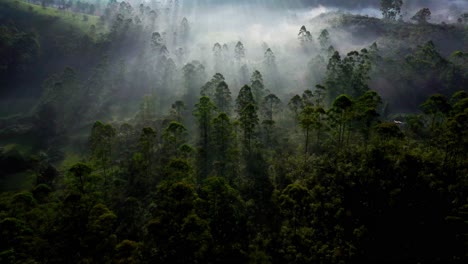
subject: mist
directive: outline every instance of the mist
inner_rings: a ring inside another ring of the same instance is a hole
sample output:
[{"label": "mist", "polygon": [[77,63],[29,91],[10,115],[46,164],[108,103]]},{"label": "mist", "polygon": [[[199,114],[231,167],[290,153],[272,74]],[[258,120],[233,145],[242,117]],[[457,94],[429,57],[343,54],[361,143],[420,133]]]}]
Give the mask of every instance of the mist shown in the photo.
[{"label": "mist", "polygon": [[[267,87],[275,92],[284,94],[312,88],[317,83],[305,84],[309,69],[308,64],[312,58],[321,55],[326,61],[328,54],[318,46],[317,38],[322,30],[331,28],[328,21],[331,17],[324,19],[318,17],[324,14],[333,14],[344,11],[335,6],[312,5],[298,1],[286,4],[280,0],[274,4],[267,4],[263,1],[253,2],[240,2],[224,1],[215,3],[207,1],[181,1],[179,6],[173,6],[172,0],[158,4],[160,9],[169,8],[173,13],[169,14],[170,22],[160,21],[156,22],[157,26],[142,23],[148,39],[154,31],[164,35],[164,44],[168,52],[164,59],[172,59],[180,71],[188,62],[199,61],[204,67],[207,82],[216,72],[223,74],[235,92],[250,81],[248,78],[240,76],[240,67],[245,66],[249,77],[256,69],[261,72],[269,84],[273,84],[273,73],[278,85],[279,79],[282,87]],[[331,36],[329,45],[333,45],[335,49],[345,52],[355,49],[359,49],[372,44],[376,39],[363,40],[359,37],[351,37],[347,35],[339,34]],[[281,72],[270,73],[265,67],[265,53],[268,48],[274,53],[276,66],[281,67]],[[303,24],[312,35],[311,42],[304,46],[298,39],[299,30]],[[188,21],[190,31],[187,36],[177,39],[171,36],[180,33],[180,24],[184,18]],[[216,43],[224,47],[221,64],[221,68],[216,66],[213,48]],[[146,61],[144,65],[157,63],[158,58],[150,48],[151,44],[147,41],[146,52],[153,55],[145,54],[143,58],[153,58],[152,62]],[[238,42],[243,43],[245,55],[240,60],[235,59],[235,47]],[[367,7],[359,12],[363,14],[375,12]],[[344,37],[348,40],[343,42]]]},{"label": "mist", "polygon": [[29,263],[425,263],[457,263],[467,259],[466,241],[468,166],[468,1],[405,0],[382,3],[377,0],[62,0],[0,0],[0,228],[2,232],[0,262]]},{"label": "mist", "polygon": [[[128,68],[141,68],[141,65],[155,65],[164,66],[158,62],[161,58],[151,46],[150,39],[152,33],[157,32],[163,36],[162,44],[166,49],[163,60],[170,59],[175,63],[177,69],[177,88],[183,85],[183,67],[189,63],[198,61],[203,67],[203,76],[199,84],[207,83],[215,73],[222,73],[234,94],[244,85],[250,83],[250,76],[256,69],[264,75],[267,89],[280,95],[284,96],[310,89],[321,83],[329,55],[327,50],[329,45],[342,54],[346,54],[351,51],[367,48],[375,42],[385,49],[388,41],[381,34],[373,29],[343,28],[336,23],[341,15],[346,14],[358,15],[371,18],[381,18],[381,13],[376,1],[361,1],[356,5],[351,5],[349,1],[163,1],[155,3],[149,2],[149,6],[154,9],[167,10],[155,22],[143,21],[142,26],[144,34],[139,37],[145,38],[144,53],[141,49],[138,57],[133,51],[127,61],[136,63]],[[442,4],[438,1],[422,1],[405,3],[402,14],[404,20],[410,23],[410,17],[420,8],[428,6],[435,11],[430,22],[437,23],[441,21],[454,22],[457,16],[451,14],[466,7],[467,2],[454,0]],[[304,25],[311,34],[310,42],[302,43],[298,38],[299,29]],[[273,53],[275,61],[273,67],[280,70],[273,70],[265,64],[265,53],[269,48]],[[320,33],[325,29],[331,33],[326,47],[320,47],[318,40]],[[240,41],[244,48],[242,58],[235,58],[235,47]],[[186,19],[189,30],[181,38],[181,22]],[[221,54],[217,59],[214,50],[216,43],[223,47]],[[134,2],[134,14],[128,14],[127,18],[132,18],[137,14],[139,2]],[[154,85],[149,89],[158,94],[160,88],[153,84],[164,81],[149,81]],[[316,65],[311,68],[311,61],[318,58],[322,61],[321,65]],[[173,99],[184,94],[183,88],[178,89]],[[450,46],[441,40],[442,47]],[[136,60],[145,57],[144,61]],[[157,75],[152,78],[160,79]],[[109,18],[110,23],[114,20]]]},{"label": "mist", "polygon": [[[269,1],[251,1],[243,0],[239,1],[221,0],[207,0],[193,1],[189,4],[184,5],[189,9],[217,6],[245,6],[247,10],[251,10],[251,7],[257,7],[280,10],[314,8],[321,6],[329,8],[335,8],[335,10],[345,10],[357,14],[365,14],[370,16],[381,17],[380,6],[380,1],[372,0],[358,0],[354,1],[334,0],[305,0],[283,1],[279,0]],[[408,19],[421,8],[428,8],[434,11],[434,15],[435,21],[440,22],[444,21],[449,22],[468,8],[468,1],[462,0],[448,0],[444,1],[432,0],[411,0],[403,2],[402,11],[402,15]]]},{"label": "mist", "polygon": [[[287,99],[291,95],[314,87],[322,83],[330,55],[330,46],[344,56],[351,51],[359,51],[376,43],[383,55],[390,54],[408,55],[414,49],[432,39],[443,55],[447,56],[456,50],[464,49],[466,44],[442,33],[446,29],[440,28],[426,36],[419,37],[410,45],[406,45],[404,39],[394,37],[380,19],[379,1],[187,1],[164,0],[158,1],[101,2],[94,13],[100,15],[99,21],[92,32],[88,30],[88,34],[95,40],[104,43],[103,49],[92,55],[66,59],[58,59],[52,71],[46,71],[47,67],[43,69],[40,81],[68,66],[78,70],[84,89],[88,89],[91,69],[106,61],[110,63],[109,79],[115,79],[120,66],[126,69],[118,74],[125,82],[118,89],[121,94],[140,101],[144,95],[151,94],[160,97],[161,109],[167,109],[173,101],[183,96],[190,90],[194,94],[217,73],[221,73],[235,95],[244,84],[250,84],[250,77],[254,71],[259,70],[265,79],[265,88]],[[408,24],[394,24],[400,28],[416,24],[410,19],[416,11],[423,7],[429,7],[433,13],[429,23],[455,23],[460,14],[468,7],[468,1],[452,0],[448,1],[405,1],[401,12],[403,21]],[[184,75],[184,67],[189,64],[199,64],[201,72],[196,85],[188,89]],[[42,84],[28,85],[22,92],[31,97],[40,96]],[[390,95],[393,88],[370,82],[371,88]],[[299,33],[303,25],[310,34],[307,41],[300,40]],[[324,29],[329,33],[326,43],[319,43],[319,36]],[[235,49],[238,42],[243,45],[242,55],[236,57]],[[22,91],[11,89],[9,93],[14,96]],[[271,58],[267,64],[266,51]],[[344,23],[344,16],[351,20]],[[89,68],[82,65],[94,65]],[[157,41],[152,36],[159,36]],[[215,47],[222,48],[215,52]]]},{"label": "mist", "polygon": [[[108,3],[97,27],[109,31],[114,40],[104,54],[110,63],[109,79],[118,79],[122,82],[117,91],[121,98],[132,100],[131,104],[120,104],[112,101],[99,103],[96,108],[107,106],[114,119],[122,115],[131,119],[145,94],[155,97],[161,115],[167,112],[173,102],[182,98],[189,109],[193,107],[202,87],[209,82],[216,73],[220,73],[235,96],[244,85],[252,85],[251,75],[258,70],[263,78],[266,91],[277,94],[284,101],[305,90],[314,90],[316,85],[323,84],[330,55],[336,50],[344,58],[349,52],[367,49],[375,42],[383,54],[399,53],[406,56],[413,49],[432,39],[446,56],[464,45],[440,34],[421,38],[411,46],[407,46],[404,39],[395,39],[386,30],[380,19],[382,15],[375,1],[363,1],[351,6],[349,1],[166,1],[153,2]],[[431,23],[437,23],[436,17],[451,17],[447,14],[466,7],[466,1],[452,1],[443,5],[436,1],[419,1],[405,5],[402,11],[403,19],[410,26],[409,16],[421,7],[429,6],[435,10]],[[389,77],[374,73],[373,80],[369,84],[371,89],[381,92],[386,100],[392,101],[396,96]],[[318,37],[325,29],[327,37],[321,42]],[[306,28],[308,36],[300,35],[302,25]],[[95,109],[86,115],[92,116],[101,110]],[[409,103],[409,110],[420,102]],[[394,108],[406,109],[397,102]],[[351,19],[347,23],[344,18]]]}]

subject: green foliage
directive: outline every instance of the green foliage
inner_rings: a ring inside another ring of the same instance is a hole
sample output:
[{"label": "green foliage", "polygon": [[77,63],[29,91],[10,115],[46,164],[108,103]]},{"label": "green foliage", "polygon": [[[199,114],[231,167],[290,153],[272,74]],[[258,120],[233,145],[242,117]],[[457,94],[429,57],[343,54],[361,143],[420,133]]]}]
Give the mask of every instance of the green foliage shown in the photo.
[{"label": "green foliage", "polygon": [[15,194],[12,198],[12,203],[15,207],[15,209],[22,210],[29,210],[33,208],[36,204],[36,201],[32,193],[28,192],[20,192],[22,193]]},{"label": "green foliage", "polygon": [[[22,147],[30,143],[2,146],[0,150],[0,182],[2,186],[11,178],[21,182],[20,176],[28,175],[37,181],[18,192],[0,192],[0,263],[266,263],[453,262],[466,260],[468,127],[468,94],[462,89],[467,82],[466,59],[463,42],[452,44],[460,50],[447,57],[450,51],[435,44],[448,35],[459,39],[464,33],[458,25],[415,25],[401,22],[395,23],[362,16],[338,15],[330,20],[331,28],[320,31],[317,47],[311,32],[304,26],[299,31],[300,46],[296,51],[309,55],[291,69],[284,69],[283,55],[295,50],[283,50],[276,56],[267,44],[263,44],[262,72],[254,70],[249,82],[249,66],[244,45],[240,41],[231,52],[227,45],[214,44],[215,65],[206,72],[219,71],[207,83],[205,66],[197,60],[185,65],[192,37],[187,19],[168,33],[148,32],[152,28],[160,28],[164,19],[175,19],[154,5],[134,7],[129,3],[112,1],[94,11],[103,14],[90,37],[71,37],[66,41],[30,33],[21,25],[0,25],[2,64],[0,70],[10,71],[13,60],[19,69],[32,63],[44,65],[40,52],[46,43],[68,44],[58,50],[88,55],[93,58],[50,60],[51,68],[63,69],[43,82],[44,90],[32,112],[12,119],[0,119],[0,136],[22,133],[39,141],[27,150]],[[380,36],[378,44],[342,55],[331,45],[344,23],[352,34],[361,30]],[[401,11],[402,1],[381,1],[384,18],[395,21]],[[396,114],[399,103],[408,107],[414,114]],[[59,148],[66,154],[66,162],[52,158]],[[237,91],[241,84],[250,83],[241,88],[234,104],[229,85]],[[86,24],[83,15],[75,15],[75,24]],[[305,90],[297,95],[287,93],[290,87]],[[63,61],[73,61],[74,69],[63,66]],[[34,16],[49,12],[49,8],[36,10]],[[294,81],[283,81],[284,74],[291,74]],[[290,98],[287,112],[281,102]],[[316,50],[324,54],[310,60]],[[38,75],[47,74],[49,67],[44,67]],[[110,34],[99,34],[108,26]],[[231,66],[228,62],[229,56],[235,56]],[[63,19],[67,12],[57,13]],[[170,1],[178,9],[177,1]]]},{"label": "green foliage", "polygon": [[281,100],[274,94],[270,94],[263,98],[262,105],[262,110],[264,118],[268,120],[274,120],[274,114],[278,112],[279,112],[279,108],[281,103]]},{"label": "green foliage", "polygon": [[238,191],[228,185],[227,181],[222,178],[216,177],[211,177],[204,181],[200,195],[203,200],[202,206],[203,211],[208,215],[204,216],[210,219],[209,225],[213,239],[213,244],[214,248],[212,250],[214,254],[213,259],[221,260],[227,258],[241,260],[243,259],[243,250],[246,232],[245,233],[246,209],[245,204]]},{"label": "green foliage", "polygon": [[225,93],[225,89],[227,89],[227,84],[223,81],[225,81],[223,74],[218,73],[214,75],[212,79],[201,88],[201,96],[210,97],[214,97],[216,93],[219,96],[224,97],[223,93]]},{"label": "green foliage", "polygon": [[364,141],[367,147],[368,140],[370,139],[373,125],[379,122],[379,107],[382,103],[381,97],[374,91],[368,91],[361,96],[357,99],[354,111],[354,118],[357,122]]},{"label": "green foliage", "polygon": [[388,140],[394,138],[402,138],[405,136],[404,135],[396,124],[392,123],[381,123],[383,124],[379,124],[376,129],[380,137],[382,137],[383,140]]},{"label": "green foliage", "polygon": [[212,132],[212,121],[215,109],[215,105],[211,101],[209,97],[201,97],[199,103],[195,105],[195,109],[194,114],[197,118],[200,133],[199,144],[199,174],[199,178],[202,179],[206,178],[211,171],[212,157],[210,154],[211,150]]},{"label": "green foliage", "polygon": [[310,106],[306,106],[303,110],[300,115],[300,120],[299,122],[302,128],[305,132],[305,143],[304,147],[306,154],[308,153],[309,145],[309,135],[310,131],[318,121],[317,119],[318,117],[314,108]]},{"label": "green foliage", "polygon": [[299,120],[299,114],[301,110],[303,107],[303,103],[301,97],[298,95],[293,96],[288,103],[288,106],[291,111],[292,112],[293,112],[297,120]]},{"label": "green foliage", "polygon": [[96,204],[90,211],[88,217],[88,221],[87,232],[84,237],[84,242],[88,245],[94,245],[94,247],[88,249],[92,260],[93,259],[96,261],[104,261],[109,260],[109,256],[105,256],[115,248],[116,241],[116,237],[113,233],[114,229],[114,225],[118,217],[103,204]]},{"label": "green foliage", "polygon": [[440,125],[441,121],[438,122],[438,117],[442,116],[443,119],[450,111],[451,107],[446,97],[440,94],[435,94],[430,97],[429,97],[427,101],[422,104],[421,107],[423,111],[426,115],[428,115],[432,116],[431,124],[430,126],[432,131],[434,131],[435,130],[438,123],[439,123]]},{"label": "green foliage", "polygon": [[236,111],[238,115],[239,115],[242,110],[247,106],[250,104],[251,104],[255,105],[256,103],[251,89],[248,85],[244,85],[239,92],[238,96],[236,99]]},{"label": "green foliage", "polygon": [[195,109],[194,114],[197,117],[199,125],[200,131],[200,136],[203,140],[204,144],[208,144],[209,133],[210,127],[210,123],[213,117],[213,113],[215,109],[215,105],[211,102],[210,98],[205,96],[200,98],[199,103],[195,105]]},{"label": "green foliage", "polygon": [[169,149],[166,151],[170,151],[170,153],[176,153],[179,147],[185,143],[186,133],[187,129],[181,124],[177,122],[171,122],[168,126],[164,131],[163,136],[165,147]]},{"label": "green foliage", "polygon": [[337,140],[338,145],[342,145],[344,142],[348,127],[347,126],[352,117],[352,108],[354,103],[350,97],[344,94],[336,98],[332,105],[333,106],[332,111],[334,117],[335,125],[338,129]]},{"label": "green foliage", "polygon": [[92,159],[102,170],[105,182],[104,184],[107,184],[109,180],[109,173],[113,173],[111,168],[113,157],[113,141],[116,135],[116,130],[109,124],[104,124],[98,121],[93,125],[89,139],[89,143],[91,154]]},{"label": "green foliage", "polygon": [[214,163],[213,163],[215,175],[228,178],[231,182],[233,179],[233,177],[236,173],[236,162],[235,162],[238,158],[236,151],[236,143],[235,139],[236,136],[233,130],[234,127],[228,115],[224,113],[220,113],[217,117],[213,119],[213,129],[212,134],[213,142],[213,149]]},{"label": "green foliage", "polygon": [[262,74],[259,71],[255,70],[252,75],[250,81],[251,79],[251,90],[254,100],[257,104],[257,107],[260,102],[261,102],[263,98],[267,93],[267,91],[264,86],[264,82]]},{"label": "green foliage", "polygon": [[[130,124],[122,125],[118,132],[108,125],[96,121],[90,136],[91,162],[80,162],[70,167],[65,177],[58,176],[52,185],[39,184],[29,191],[0,195],[0,257],[3,262],[70,262],[129,263],[154,262],[177,263],[197,262],[214,263],[227,261],[269,263],[332,263],[357,262],[363,259],[379,261],[384,258],[397,262],[413,259],[423,262],[439,257],[448,261],[454,257],[463,258],[465,252],[460,234],[465,234],[467,205],[465,197],[468,138],[468,97],[465,91],[456,92],[450,97],[434,93],[422,106],[421,115],[403,115],[391,122],[378,115],[382,100],[376,91],[366,91],[357,99],[345,94],[336,97],[329,109],[323,101],[324,89],[320,86],[291,101],[291,108],[299,110],[299,123],[304,132],[318,136],[312,145],[306,135],[305,158],[302,152],[302,139],[282,126],[282,115],[270,115],[276,113],[268,100],[278,103],[274,94],[264,101],[265,117],[278,120],[277,126],[292,133],[288,142],[275,141],[267,147],[256,143],[258,119],[255,105],[248,103],[241,112],[238,121],[233,121],[227,113],[216,113],[209,97],[202,97],[194,112],[200,125],[208,127],[209,171],[200,166],[204,153],[195,151],[188,143],[197,138],[180,123],[170,122],[163,131],[161,143],[154,128],[144,126],[138,134]],[[110,163],[117,155],[102,150],[116,149],[116,142],[128,142],[130,160]],[[236,128],[244,132],[245,126],[253,138],[249,147],[244,141],[245,152],[239,151]],[[237,103],[254,100],[247,86]],[[113,172],[113,181],[105,181],[103,164]],[[106,164],[95,161],[103,153],[109,156]],[[397,244],[402,239],[412,244]],[[435,126],[430,122],[436,116]]]},{"label": "green foliage", "polygon": [[128,240],[124,240],[117,245],[115,249],[116,253],[116,255],[114,259],[114,262],[118,264],[134,264],[139,263],[140,259],[139,249],[140,245],[136,242]]},{"label": "green foliage", "polygon": [[385,19],[392,20],[396,20],[401,11],[401,8],[403,4],[403,0],[381,0],[381,7],[380,9],[384,18]]},{"label": "green foliage", "polygon": [[339,52],[335,51],[329,60],[327,67],[327,73],[325,79],[325,86],[327,89],[328,95],[328,99],[330,102],[339,95],[345,93],[357,98],[369,90],[368,83],[371,66],[367,49],[362,49],[360,53],[356,51],[349,52],[346,57],[342,59]]},{"label": "green foliage", "polygon": [[83,163],[78,163],[71,167],[69,170],[73,177],[78,179],[78,183],[80,191],[84,194],[85,190],[86,177],[92,172],[92,168],[87,165]]},{"label": "green foliage", "polygon": [[7,74],[12,74],[17,71],[21,71],[24,65],[35,59],[39,55],[40,45],[37,34],[22,32],[13,25],[0,25],[0,42],[4,43],[0,52],[2,59],[0,66],[0,75],[2,78]]},{"label": "green foliage", "polygon": [[[257,104],[255,100],[250,87],[245,85],[240,91],[236,101],[237,108],[236,111],[238,115],[240,124],[243,131],[243,139],[244,145],[248,151],[251,145],[251,142],[254,136],[255,129],[259,121],[257,113]],[[257,78],[261,78],[261,76],[254,73],[253,77]],[[259,80],[257,79],[253,82],[259,82]]]},{"label": "green foliage", "polygon": [[21,1],[5,0],[3,2],[8,4],[12,7],[14,7],[17,15],[22,16],[26,14],[30,16],[34,19],[39,21],[44,20],[51,20],[55,17],[60,19],[60,23],[54,23],[53,27],[61,26],[63,27],[72,26],[84,31],[88,29],[90,25],[94,25],[97,24],[99,17],[92,15],[87,15],[88,19],[86,22],[80,19],[76,19],[73,15],[76,13],[69,11],[55,12],[58,10],[53,7],[45,7],[41,8],[36,4]]},{"label": "green foliage", "polygon": [[147,226],[148,234],[148,244],[151,248],[148,253],[150,259],[156,260],[169,261],[172,263],[184,263],[187,261],[200,261],[206,258],[207,251],[211,242],[211,235],[210,235],[207,222],[201,219],[195,212],[195,204],[197,201],[197,195],[192,186],[184,182],[176,182],[174,183],[162,183],[158,189],[158,205],[157,209],[154,213],[155,218],[149,222]]},{"label": "green foliage", "polygon": [[259,120],[257,114],[257,108],[252,104],[248,104],[248,105],[244,107],[240,113],[239,119],[243,132],[244,145],[248,151],[249,149],[250,151],[251,144],[254,137],[255,130],[258,124]]},{"label": "green foliage", "polygon": [[48,185],[44,184],[40,184],[36,186],[35,186],[33,190],[32,191],[34,198],[38,201],[43,202],[47,201],[47,198],[49,194],[53,191]]},{"label": "green foliage", "polygon": [[216,89],[214,97],[216,108],[217,108],[219,112],[223,112],[229,114],[231,113],[232,109],[232,100],[231,93],[227,84],[223,81],[224,82],[219,83]]}]

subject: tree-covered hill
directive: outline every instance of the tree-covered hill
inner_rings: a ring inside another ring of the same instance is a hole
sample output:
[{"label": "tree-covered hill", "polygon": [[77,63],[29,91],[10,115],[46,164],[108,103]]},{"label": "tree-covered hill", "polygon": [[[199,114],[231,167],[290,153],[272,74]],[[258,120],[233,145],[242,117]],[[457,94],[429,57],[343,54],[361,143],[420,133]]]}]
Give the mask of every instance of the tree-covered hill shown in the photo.
[{"label": "tree-covered hill", "polygon": [[2,45],[0,51],[1,55],[0,74],[0,93],[3,97],[16,96],[20,95],[27,98],[36,97],[41,94],[41,82],[49,75],[67,66],[86,68],[92,62],[93,54],[88,52],[95,44],[95,38],[106,29],[98,26],[98,17],[90,15],[71,12],[50,7],[43,7],[21,1],[0,0],[0,41]]},{"label": "tree-covered hill", "polygon": [[458,50],[466,52],[468,48],[468,28],[462,24],[429,24],[422,25],[410,22],[390,23],[384,20],[368,16],[354,15],[347,13],[326,13],[315,18],[311,21],[323,20],[328,21],[333,29],[341,33],[345,32],[351,35],[359,36],[360,44],[375,40],[381,46],[381,50],[388,56],[394,55],[398,53],[405,55],[409,54],[416,45],[422,45],[431,40],[437,46],[440,53],[444,56],[450,56],[452,52]]},{"label": "tree-covered hill", "polygon": [[468,78],[467,19],[445,24],[431,23],[428,9],[419,10],[412,21],[401,16],[401,0],[381,0],[382,18],[324,10],[324,15],[294,3],[294,12],[275,8],[230,1],[230,5],[212,5],[207,1],[65,1],[57,0],[22,2],[0,1],[0,263],[384,263],[466,263],[468,259]]}]

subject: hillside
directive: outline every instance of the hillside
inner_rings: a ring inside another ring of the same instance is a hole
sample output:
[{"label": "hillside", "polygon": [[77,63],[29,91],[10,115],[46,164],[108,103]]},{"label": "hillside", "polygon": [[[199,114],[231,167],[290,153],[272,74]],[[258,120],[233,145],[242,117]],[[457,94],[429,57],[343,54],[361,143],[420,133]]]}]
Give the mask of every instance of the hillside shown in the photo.
[{"label": "hillside", "polygon": [[[412,20],[401,10],[426,2],[442,18],[464,10],[451,10],[434,0],[328,1],[334,5],[309,7],[326,1],[224,1],[204,0],[120,1],[41,1],[45,8],[26,3],[0,0],[0,264],[40,263],[143,263],[260,263],[271,264],[298,263],[338,264],[353,263],[468,263],[468,209],[468,19],[443,23],[431,20],[431,10],[421,8]],[[380,3],[383,18],[365,16],[368,7],[375,8]]]},{"label": "hillside", "polygon": [[12,20],[21,28],[24,27],[30,27],[32,24],[36,30],[44,31],[44,26],[46,26],[52,31],[59,31],[69,30],[70,27],[81,30],[83,32],[87,34],[91,25],[97,25],[99,18],[100,17],[87,14],[81,14],[65,10],[61,10],[53,7],[44,7],[23,1],[9,0],[0,0],[0,7],[2,12],[0,18],[2,22]]},{"label": "hillside", "polygon": [[[0,50],[3,59],[0,66],[0,93],[3,99],[7,98],[13,94],[27,98],[40,96],[41,92],[41,82],[48,76],[66,66],[81,66],[86,65],[92,61],[92,54],[84,56],[79,52],[88,49],[94,45],[94,40],[101,32],[105,32],[104,28],[98,26],[98,17],[70,12],[48,7],[44,8],[40,6],[20,1],[0,0],[0,24],[2,28],[0,40],[3,45]],[[96,26],[96,30],[91,30],[91,26]],[[25,74],[29,78],[24,78]]]}]

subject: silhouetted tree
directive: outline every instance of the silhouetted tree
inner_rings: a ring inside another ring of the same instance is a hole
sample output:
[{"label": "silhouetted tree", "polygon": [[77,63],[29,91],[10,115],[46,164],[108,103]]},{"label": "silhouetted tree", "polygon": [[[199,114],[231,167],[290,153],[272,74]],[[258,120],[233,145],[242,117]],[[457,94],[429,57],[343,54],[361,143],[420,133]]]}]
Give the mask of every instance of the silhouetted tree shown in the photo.
[{"label": "silhouetted tree", "polygon": [[381,0],[381,5],[380,9],[384,18],[384,19],[395,20],[400,13],[401,11],[401,7],[403,4],[403,0]]},{"label": "silhouetted tree", "polygon": [[429,22],[427,21],[431,19],[431,12],[429,8],[424,8],[420,10],[410,19],[413,20],[420,24],[425,24]]}]

